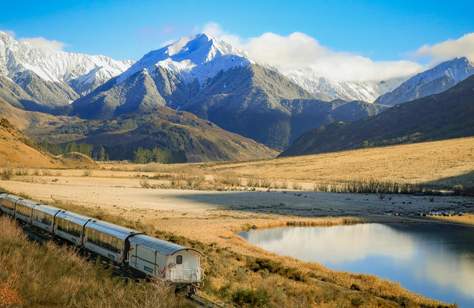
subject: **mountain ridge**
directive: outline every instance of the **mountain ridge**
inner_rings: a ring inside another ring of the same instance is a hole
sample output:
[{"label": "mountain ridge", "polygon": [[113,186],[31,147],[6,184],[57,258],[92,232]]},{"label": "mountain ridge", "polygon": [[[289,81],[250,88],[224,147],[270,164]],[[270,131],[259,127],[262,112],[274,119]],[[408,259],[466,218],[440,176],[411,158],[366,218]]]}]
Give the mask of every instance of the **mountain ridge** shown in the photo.
[{"label": "mountain ridge", "polygon": [[448,89],[472,75],[474,74],[474,65],[467,57],[459,57],[443,62],[430,69],[424,71],[412,77],[404,82],[398,87],[387,93],[379,97],[376,101],[378,103],[391,106],[427,96],[440,93]]},{"label": "mountain ridge", "polygon": [[8,33],[0,31],[0,74],[21,86],[30,96],[36,104],[47,110],[59,106],[66,106],[72,101],[89,92],[95,87],[126,70],[133,63],[129,61],[120,61],[101,55],[90,55],[68,52],[48,46],[38,46],[29,40],[18,40]]},{"label": "mountain ridge", "polygon": [[471,76],[444,92],[397,105],[382,112],[375,116],[350,123],[334,123],[310,131],[298,138],[281,156],[291,156],[345,150],[371,146],[378,146],[462,137],[474,135],[474,76]]},{"label": "mountain ridge", "polygon": [[[284,149],[296,137],[294,132],[300,132],[304,127],[292,120],[293,109],[290,102],[294,100],[307,100],[319,105],[325,104],[277,71],[242,58],[244,54],[236,51],[231,46],[205,35],[198,35],[191,39],[172,44],[147,54],[133,65],[130,69],[72,103],[72,114],[87,119],[108,119],[130,113],[151,112],[162,106],[166,106],[190,112],[214,123],[227,130],[255,140],[278,150]],[[327,101],[328,106],[317,109],[306,108],[317,112],[318,121],[305,121],[305,129],[314,128],[333,120],[333,115],[337,119],[341,117],[347,120],[345,116],[332,112],[336,105]],[[353,112],[352,120],[358,119],[363,115],[367,116],[383,109],[377,105],[372,108],[361,102],[354,102],[351,107],[359,106],[359,112]],[[167,69],[170,61],[175,63],[178,69]],[[238,60],[229,62],[228,55]],[[203,63],[204,68],[197,69],[199,63]],[[212,68],[205,72],[205,67]],[[183,70],[182,62],[186,64]],[[340,107],[339,111],[346,110]]]}]

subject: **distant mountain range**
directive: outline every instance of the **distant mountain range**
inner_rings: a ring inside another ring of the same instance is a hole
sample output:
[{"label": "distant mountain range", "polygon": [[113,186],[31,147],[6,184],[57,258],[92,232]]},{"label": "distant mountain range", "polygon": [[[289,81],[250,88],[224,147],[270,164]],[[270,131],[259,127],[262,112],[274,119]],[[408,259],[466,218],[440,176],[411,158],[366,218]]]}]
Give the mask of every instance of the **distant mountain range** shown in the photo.
[{"label": "distant mountain range", "polygon": [[375,101],[378,103],[391,106],[427,96],[440,93],[448,89],[472,75],[474,74],[474,64],[465,57],[461,57],[448,61],[442,63],[428,70],[418,74],[404,82],[398,87],[392,91],[381,96]]},{"label": "distant mountain range", "polygon": [[[56,115],[68,116],[66,122],[58,121],[48,130],[40,130],[44,135],[34,132],[39,139],[51,139],[57,143],[73,140],[72,134],[63,132],[78,131],[76,138],[82,142],[105,143],[117,150],[121,140],[125,144],[122,150],[125,158],[139,146],[151,147],[159,145],[174,153],[189,151],[186,161],[261,158],[276,154],[269,147],[279,151],[284,150],[304,133],[337,122],[349,123],[392,112],[389,107],[444,91],[473,74],[473,64],[465,58],[453,59],[412,77],[375,81],[338,81],[319,76],[309,69],[283,73],[276,69],[253,61],[242,51],[225,42],[205,34],[184,38],[157,50],[149,52],[136,62],[114,60],[104,56],[93,56],[67,52],[37,45],[28,40],[17,40],[5,32],[0,32],[0,98],[18,110],[44,112]],[[122,124],[135,122],[133,131],[124,130]],[[173,135],[180,143],[164,138],[166,134]],[[174,134],[180,126],[186,133]],[[352,140],[344,140],[348,147],[353,146]],[[232,155],[231,151],[242,151],[242,155]],[[146,128],[150,129],[150,136],[146,139]],[[217,140],[224,146],[215,148]],[[114,128],[119,129],[120,133],[112,134]],[[228,137],[232,144],[224,142]],[[247,137],[256,140],[252,144]],[[214,136],[206,139],[206,134]]]},{"label": "distant mountain range", "polygon": [[359,100],[371,103],[375,101],[379,96],[391,91],[401,84],[408,76],[404,77],[394,78],[388,80],[368,81],[349,81],[333,80],[329,78],[315,74],[311,69],[300,69],[285,73],[286,77],[306,90],[315,97],[319,99],[328,101],[338,99],[349,101]]},{"label": "distant mountain range", "polygon": [[[150,112],[162,106],[168,106],[178,110],[186,110],[211,121],[225,129],[240,134],[277,149],[283,149],[304,131],[343,118],[351,121],[377,113],[383,108],[379,106],[370,106],[366,103],[357,101],[351,102],[351,108],[358,110],[341,115],[343,102],[326,102],[316,99],[315,96],[275,70],[255,63],[246,57],[244,53],[223,42],[201,33],[189,40],[182,40],[147,54],[126,71],[73,103],[73,114],[88,119],[108,119],[125,114],[146,112]],[[303,113],[307,120],[301,122],[294,119],[301,118]]]},{"label": "distant mountain range", "polygon": [[301,155],[344,150],[365,147],[443,139],[468,136],[474,135],[474,75],[444,92],[418,99],[390,108],[375,116],[350,123],[337,122],[305,133],[299,138],[285,151],[280,155],[287,156]]},{"label": "distant mountain range", "polygon": [[66,52],[45,46],[40,47],[27,40],[17,40],[7,32],[0,32],[0,75],[11,80],[23,89],[21,96],[28,95],[26,108],[50,111],[56,107],[64,106],[68,104],[113,77],[123,72],[131,66],[132,61],[117,61],[105,56],[97,56]]}]

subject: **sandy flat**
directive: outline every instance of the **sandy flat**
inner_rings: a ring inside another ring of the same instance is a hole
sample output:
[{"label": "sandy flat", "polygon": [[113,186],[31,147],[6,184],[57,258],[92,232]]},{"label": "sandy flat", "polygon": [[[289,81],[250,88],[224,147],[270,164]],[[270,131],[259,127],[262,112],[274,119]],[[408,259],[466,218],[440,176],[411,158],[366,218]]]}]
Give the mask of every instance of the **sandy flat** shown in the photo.
[{"label": "sandy flat", "polygon": [[398,213],[403,215],[414,214],[435,210],[451,209],[466,212],[474,212],[474,200],[470,198],[435,196],[387,195],[382,199],[376,194],[355,194],[285,191],[236,191],[207,191],[164,189],[148,189],[140,187],[140,179],[132,178],[69,177],[42,177],[38,179],[34,177],[26,177],[18,180],[0,181],[0,186],[11,192],[28,195],[35,199],[47,201],[58,200],[88,206],[100,207],[106,209],[120,208],[129,210],[146,209],[151,210],[184,212],[191,211],[230,210],[259,213],[266,213],[307,216],[324,216],[355,215],[360,216]]}]

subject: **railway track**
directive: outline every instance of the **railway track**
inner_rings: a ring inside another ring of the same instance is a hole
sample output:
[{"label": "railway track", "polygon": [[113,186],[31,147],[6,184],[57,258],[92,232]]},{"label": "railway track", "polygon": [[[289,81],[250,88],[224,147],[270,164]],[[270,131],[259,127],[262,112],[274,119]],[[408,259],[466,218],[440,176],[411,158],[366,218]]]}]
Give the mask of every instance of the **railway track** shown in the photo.
[{"label": "railway track", "polygon": [[200,307],[215,308],[222,308],[225,306],[221,305],[220,305],[207,299],[196,294],[193,294],[188,296],[188,299],[192,301],[192,302],[196,304]]}]

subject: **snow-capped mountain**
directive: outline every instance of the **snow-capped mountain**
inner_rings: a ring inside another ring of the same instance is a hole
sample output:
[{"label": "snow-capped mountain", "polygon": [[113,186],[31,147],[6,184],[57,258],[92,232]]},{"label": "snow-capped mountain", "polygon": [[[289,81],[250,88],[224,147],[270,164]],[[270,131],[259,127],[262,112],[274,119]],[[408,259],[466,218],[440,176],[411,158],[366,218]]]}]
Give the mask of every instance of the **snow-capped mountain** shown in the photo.
[{"label": "snow-capped mountain", "polygon": [[285,76],[306,90],[320,99],[327,100],[331,100],[340,99],[348,101],[357,100],[371,103],[375,101],[379,96],[392,90],[402,83],[407,78],[396,78],[388,80],[376,81],[338,81],[319,76],[313,76],[311,73],[306,75],[297,74],[294,72]]},{"label": "snow-capped mountain", "polygon": [[444,62],[430,69],[416,75],[406,81],[394,90],[383,95],[376,100],[377,103],[388,105],[394,105],[410,101],[419,98],[440,93],[448,89],[472,75],[474,74],[474,65],[470,60],[465,57],[460,57]]},{"label": "snow-capped mountain", "polygon": [[344,81],[332,80],[315,73],[311,68],[302,69],[284,72],[281,73],[319,99],[326,100],[342,99],[348,101],[357,100],[371,103],[375,101],[379,96],[392,90],[401,84],[401,83],[409,77],[394,78],[389,80],[373,81]]},{"label": "snow-capped mountain", "polygon": [[302,132],[336,120],[350,121],[366,117],[381,112],[380,106],[361,102],[348,103],[344,101],[328,102],[330,96],[325,96],[326,101],[317,100],[313,95],[275,69],[252,61],[245,54],[226,43],[205,34],[200,34],[190,38],[184,39],[147,54],[122,74],[112,79],[88,94],[76,100],[72,105],[72,114],[85,119],[111,119],[124,115],[142,115],[159,113],[164,106],[183,111],[187,111],[212,122],[229,131],[248,137],[272,147],[280,149],[284,148]]},{"label": "snow-capped mountain", "polygon": [[251,63],[244,53],[225,42],[217,39],[205,34],[199,34],[193,37],[186,37],[181,39],[176,42],[154,51],[149,52],[120,76],[117,81],[120,83],[132,75],[145,69],[151,72],[157,67],[161,67],[179,76],[186,82],[191,82],[196,79],[202,84],[208,79],[214,77],[218,72],[228,70],[236,67],[245,66]]},{"label": "snow-capped mountain", "polygon": [[[158,66],[178,76],[184,81],[189,83],[196,80],[202,85],[206,80],[215,76],[218,72],[249,65],[256,62],[249,58],[245,52],[238,49],[226,42],[213,37],[207,34],[199,34],[193,37],[186,37],[162,48],[148,53],[117,79],[118,83],[122,82],[132,75],[145,69],[152,73]],[[405,78],[400,78],[384,81],[340,81],[332,80],[316,74],[310,68],[291,71],[278,71],[283,75],[319,99],[326,100],[342,99],[349,101],[355,100],[373,102],[376,98],[398,86]],[[277,68],[266,67],[270,69],[277,70]]]},{"label": "snow-capped mountain", "polygon": [[[9,78],[14,81],[21,81],[21,85],[24,89],[27,80],[35,80],[35,86],[31,86],[29,90],[32,97],[40,100],[44,93],[34,93],[35,89],[43,89],[50,88],[52,84],[57,88],[54,93],[53,98],[61,100],[63,97],[62,93],[70,93],[64,97],[63,103],[66,104],[73,98],[74,99],[89,92],[95,87],[128,69],[132,63],[131,61],[118,61],[105,56],[74,53],[67,52],[46,46],[40,46],[31,42],[30,40],[17,40],[11,35],[5,32],[0,32],[0,74]],[[48,102],[39,101],[40,104]],[[46,98],[51,98],[48,94]]]}]

